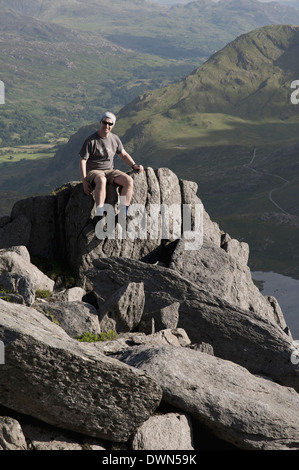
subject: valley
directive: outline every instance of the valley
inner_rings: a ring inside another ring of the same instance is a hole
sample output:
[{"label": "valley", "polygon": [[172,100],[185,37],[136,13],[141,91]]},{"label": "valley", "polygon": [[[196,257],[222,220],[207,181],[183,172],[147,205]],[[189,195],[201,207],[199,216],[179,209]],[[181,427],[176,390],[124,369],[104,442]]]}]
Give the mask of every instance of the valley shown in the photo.
[{"label": "valley", "polygon": [[[278,175],[274,174],[264,171],[263,172],[256,170],[254,166],[253,165],[257,155],[257,149],[255,148],[253,152],[252,158],[249,164],[245,164],[244,167],[258,174],[260,173],[263,176],[272,176],[277,179],[279,180],[277,187],[275,187],[269,191],[269,195],[268,196],[270,201],[275,207],[277,209],[287,215],[291,215],[280,206],[273,198],[273,194],[274,192],[284,188],[284,187],[290,183],[291,182],[282,177]],[[281,182],[280,186],[279,182]]]},{"label": "valley", "polygon": [[20,145],[47,142],[47,132],[53,132],[57,138],[70,137],[79,127],[95,121],[103,110],[111,108],[116,112],[146,91],[158,89],[179,81],[201,65],[213,54],[241,34],[263,25],[285,23],[299,24],[299,10],[282,5],[270,5],[253,0],[226,0],[216,3],[212,0],[202,0],[185,4],[161,5],[149,1],[115,0],[113,4],[113,16],[103,0],[90,0],[83,2],[72,0],[66,2],[43,0],[13,0],[8,3],[4,0],[0,0],[1,13],[0,22],[0,77],[6,87],[6,106],[1,108],[0,135],[2,145]]}]

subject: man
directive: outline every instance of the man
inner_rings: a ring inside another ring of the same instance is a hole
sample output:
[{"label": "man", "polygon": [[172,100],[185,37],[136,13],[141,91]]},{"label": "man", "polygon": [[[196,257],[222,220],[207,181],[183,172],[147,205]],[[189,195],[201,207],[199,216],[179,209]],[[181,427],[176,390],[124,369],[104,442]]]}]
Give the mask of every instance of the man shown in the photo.
[{"label": "man", "polygon": [[121,195],[125,201],[127,211],[130,204],[133,192],[133,179],[125,173],[119,170],[114,169],[114,157],[117,152],[125,163],[139,173],[143,172],[143,166],[136,164],[132,158],[125,150],[119,137],[111,132],[116,120],[116,116],[112,113],[106,112],[101,116],[100,125],[98,131],[89,136],[85,141],[79,153],[80,157],[80,170],[85,194],[90,194],[93,190],[96,206],[95,216],[104,216],[104,210],[103,208],[106,197],[106,186],[107,182],[116,184],[122,186]]}]

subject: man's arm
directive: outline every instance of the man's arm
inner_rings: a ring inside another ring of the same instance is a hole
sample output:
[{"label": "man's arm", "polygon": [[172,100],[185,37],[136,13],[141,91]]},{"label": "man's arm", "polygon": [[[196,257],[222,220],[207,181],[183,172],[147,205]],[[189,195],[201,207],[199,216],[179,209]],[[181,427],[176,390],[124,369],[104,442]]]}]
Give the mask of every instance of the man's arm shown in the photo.
[{"label": "man's arm", "polygon": [[143,170],[144,169],[142,165],[136,164],[130,154],[123,149],[123,151],[119,154],[122,159],[126,164],[134,169],[134,171],[136,171],[140,174]]},{"label": "man's arm", "polygon": [[91,194],[92,190],[92,188],[90,184],[86,179],[86,165],[87,161],[85,159],[81,158],[80,159],[79,168],[83,185],[83,187],[84,193],[88,195]]}]

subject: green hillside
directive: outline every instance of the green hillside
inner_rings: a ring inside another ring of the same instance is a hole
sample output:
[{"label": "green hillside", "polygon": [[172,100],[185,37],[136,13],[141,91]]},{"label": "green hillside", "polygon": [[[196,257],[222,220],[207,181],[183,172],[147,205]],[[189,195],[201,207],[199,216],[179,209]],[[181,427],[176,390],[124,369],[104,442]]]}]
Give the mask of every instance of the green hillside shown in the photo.
[{"label": "green hillside", "polygon": [[98,118],[99,114],[108,107],[112,107],[116,111],[143,91],[171,82],[170,75],[183,76],[191,69],[178,62],[172,64],[154,55],[144,55],[126,50],[105,39],[98,33],[89,34],[68,29],[55,24],[47,23],[12,12],[3,10],[0,17],[0,61],[1,79],[5,85],[5,106],[1,106],[0,126],[2,146],[32,144],[51,141],[51,134],[56,139],[69,136],[88,121]]},{"label": "green hillside", "polygon": [[[138,140],[133,129],[136,125],[142,128],[144,134],[153,136],[161,154],[168,149],[170,140],[178,146],[193,148],[212,145],[247,145],[284,144],[297,139],[298,107],[292,105],[290,98],[292,91],[291,82],[299,76],[299,27],[279,25],[262,28],[241,36],[214,55],[204,64],[183,80],[171,86],[144,94],[122,109],[118,117],[123,118],[120,125],[122,133],[126,133],[126,141],[134,140],[135,147],[139,149]],[[163,139],[163,134],[167,134],[168,140]],[[180,116],[188,116],[188,119],[180,119]],[[143,145],[141,153],[147,152]]]},{"label": "green hillside", "polygon": [[[179,2],[163,5],[147,0],[114,0],[113,5],[107,8],[107,3],[103,0],[68,0],[63,3],[59,0],[10,0],[10,7],[24,14],[48,21],[54,22],[76,30],[101,32],[108,39],[124,47],[173,59],[207,57],[243,32],[247,32],[259,26],[286,23],[298,24],[299,16],[298,10],[286,5],[278,3],[262,3],[256,0],[222,0],[216,3],[212,0],[201,0],[190,2]],[[0,0],[0,4],[6,5],[6,0]]]},{"label": "green hillside", "polygon": [[202,0],[186,4],[162,5],[144,0],[114,0],[109,9],[105,0],[68,0],[64,2],[57,0],[0,0],[0,79],[5,83],[6,103],[0,110],[0,146],[10,146],[50,142],[54,139],[69,137],[80,127],[95,120],[104,109],[110,108],[117,112],[125,105],[148,90],[160,89],[187,76],[212,54],[240,34],[262,25],[282,22],[299,24],[299,11],[279,4],[264,4],[254,0],[226,0],[216,3],[212,0]]}]

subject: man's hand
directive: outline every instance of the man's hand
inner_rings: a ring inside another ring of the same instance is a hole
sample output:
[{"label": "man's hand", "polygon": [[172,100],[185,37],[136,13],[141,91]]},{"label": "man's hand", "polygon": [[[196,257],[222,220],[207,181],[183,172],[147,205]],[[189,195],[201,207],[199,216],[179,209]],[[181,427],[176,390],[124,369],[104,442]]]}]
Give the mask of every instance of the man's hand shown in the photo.
[{"label": "man's hand", "polygon": [[83,189],[85,194],[90,195],[92,192],[92,187],[90,183],[86,180],[83,180]]},{"label": "man's hand", "polygon": [[141,173],[144,169],[142,165],[141,165],[136,164],[132,166],[132,169],[137,173]]}]

